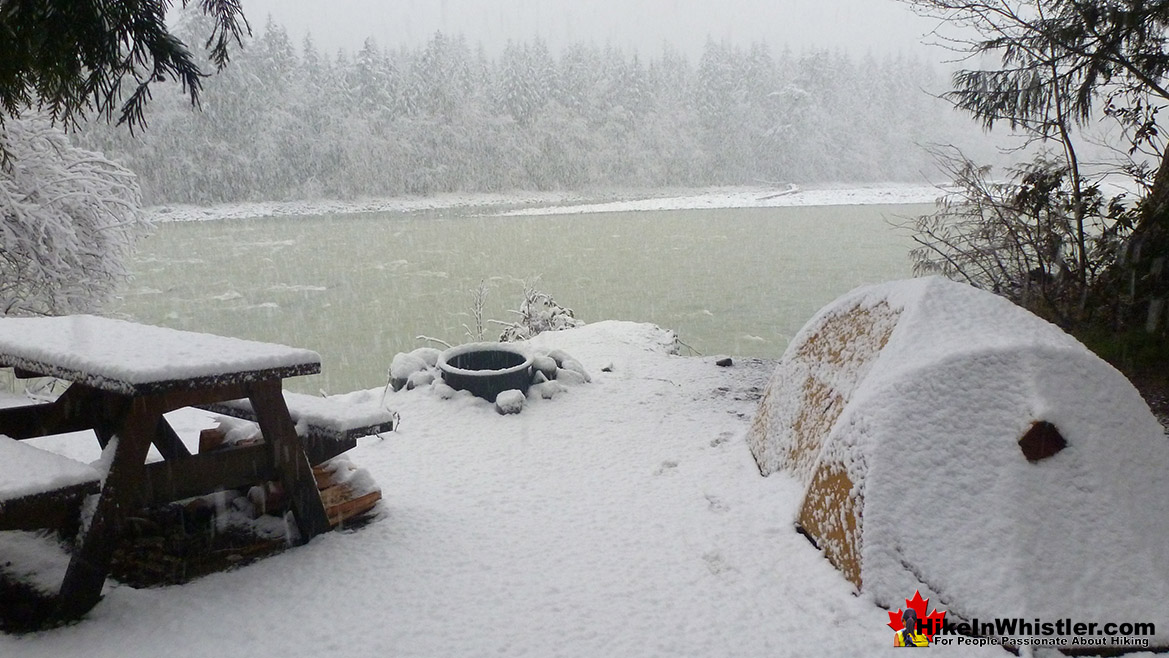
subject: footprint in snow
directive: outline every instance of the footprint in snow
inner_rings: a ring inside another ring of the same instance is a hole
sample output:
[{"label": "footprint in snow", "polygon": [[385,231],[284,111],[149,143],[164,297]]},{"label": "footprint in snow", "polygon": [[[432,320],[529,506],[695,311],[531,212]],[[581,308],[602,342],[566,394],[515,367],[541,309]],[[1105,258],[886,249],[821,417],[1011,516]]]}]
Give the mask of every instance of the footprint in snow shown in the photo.
[{"label": "footprint in snow", "polygon": [[711,494],[705,494],[705,497],[708,502],[708,509],[713,512],[718,513],[723,513],[729,511],[729,506],[718,496]]},{"label": "footprint in snow", "polygon": [[733,436],[733,432],[728,431],[724,431],[717,437],[710,442],[710,447],[714,448],[722,445],[730,441]]},{"label": "footprint in snow", "polygon": [[711,551],[704,554],[702,558],[712,574],[717,575],[729,571],[733,571],[734,567],[727,562],[720,552],[716,551]]},{"label": "footprint in snow", "polygon": [[667,460],[662,462],[660,466],[654,472],[655,475],[662,475],[669,472],[678,467],[679,463],[674,460]]}]

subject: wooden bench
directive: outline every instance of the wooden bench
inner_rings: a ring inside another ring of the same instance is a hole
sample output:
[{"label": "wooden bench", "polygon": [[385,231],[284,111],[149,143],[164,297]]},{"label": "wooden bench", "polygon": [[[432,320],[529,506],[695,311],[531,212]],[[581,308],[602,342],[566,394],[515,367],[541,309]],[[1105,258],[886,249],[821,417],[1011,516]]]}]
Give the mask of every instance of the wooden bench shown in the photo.
[{"label": "wooden bench", "polygon": [[[398,423],[398,415],[378,405],[369,403],[346,404],[337,400],[284,391],[283,395],[305,454],[310,462],[330,524],[336,526],[369,510],[381,497],[381,491],[365,473],[344,459],[334,459],[355,446],[359,438],[393,431]],[[257,419],[247,398],[200,406],[201,409],[223,416],[253,422]],[[229,461],[236,463],[265,464],[262,443],[227,444],[206,454],[214,455],[252,450],[254,459]],[[241,480],[264,474],[257,472],[242,474]],[[226,439],[223,432],[215,440]]]},{"label": "wooden bench", "polygon": [[5,436],[0,436],[0,531],[51,528],[66,532],[75,531],[80,507],[85,496],[99,493],[101,474],[91,466],[27,444]]},{"label": "wooden bench", "polygon": [[[370,404],[348,404],[332,399],[284,391],[283,395],[303,448],[312,465],[320,464],[357,446],[357,438],[374,435],[395,430],[399,415],[378,405]],[[258,419],[249,400],[239,399],[220,403],[199,405],[200,409],[221,415],[254,422]]]}]

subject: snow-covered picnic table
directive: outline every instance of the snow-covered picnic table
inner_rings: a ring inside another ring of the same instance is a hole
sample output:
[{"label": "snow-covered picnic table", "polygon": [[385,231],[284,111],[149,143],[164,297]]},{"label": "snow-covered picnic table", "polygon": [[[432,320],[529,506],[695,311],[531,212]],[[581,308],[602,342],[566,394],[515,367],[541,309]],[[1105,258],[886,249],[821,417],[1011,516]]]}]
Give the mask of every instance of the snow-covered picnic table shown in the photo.
[{"label": "snow-covered picnic table", "polygon": [[[307,459],[284,398],[281,383],[283,378],[318,373],[321,359],[315,352],[285,346],[163,328],[92,316],[69,316],[50,318],[0,318],[0,367],[13,367],[18,376],[52,376],[72,383],[54,402],[0,409],[0,441],[7,442],[83,430],[93,430],[104,447],[113,443],[95,511],[66,572],[59,593],[57,614],[66,618],[82,615],[98,602],[125,513],[144,503],[184,498],[263,479],[278,479],[289,495],[302,542],[328,530],[330,526]],[[247,398],[266,441],[259,446],[192,456],[162,415],[178,408]],[[0,500],[0,514],[36,514],[37,505],[12,505]],[[165,461],[146,464],[150,445],[156,446]],[[12,486],[25,504],[33,500],[27,487]],[[8,526],[23,527],[35,519],[7,520]],[[74,478],[65,484],[75,488],[87,484]],[[1,458],[25,452],[4,449]]]}]

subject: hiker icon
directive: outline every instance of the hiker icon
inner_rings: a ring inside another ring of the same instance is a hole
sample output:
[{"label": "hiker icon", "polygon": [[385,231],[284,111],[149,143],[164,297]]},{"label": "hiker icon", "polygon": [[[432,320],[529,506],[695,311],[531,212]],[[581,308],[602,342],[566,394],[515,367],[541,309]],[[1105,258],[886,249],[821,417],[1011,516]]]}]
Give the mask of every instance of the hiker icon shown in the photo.
[{"label": "hiker icon", "polygon": [[919,632],[919,621],[916,613],[912,608],[908,608],[902,613],[903,629],[896,632],[894,647],[924,647],[929,645],[929,640],[925,635]]}]

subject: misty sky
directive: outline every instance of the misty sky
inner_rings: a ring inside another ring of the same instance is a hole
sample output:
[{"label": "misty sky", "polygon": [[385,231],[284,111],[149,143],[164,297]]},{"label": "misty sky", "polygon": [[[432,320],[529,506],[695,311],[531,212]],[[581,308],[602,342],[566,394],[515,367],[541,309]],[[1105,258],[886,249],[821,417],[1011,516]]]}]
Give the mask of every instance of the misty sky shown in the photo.
[{"label": "misty sky", "polygon": [[523,40],[537,34],[553,46],[578,41],[607,43],[648,53],[657,52],[666,40],[689,54],[698,54],[708,37],[740,43],[764,40],[777,49],[786,44],[797,50],[813,46],[841,48],[858,55],[870,50],[876,53],[926,53],[920,40],[935,24],[916,16],[896,0],[242,0],[245,12],[257,33],[262,30],[268,15],[287,28],[297,43],[308,30],[319,48],[356,50],[367,36],[373,36],[381,46],[413,45],[427,41],[437,30],[451,35],[464,34],[495,52],[509,39]]}]

